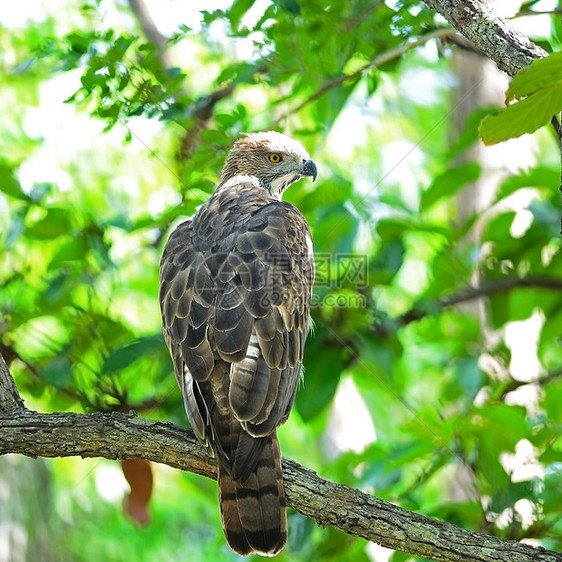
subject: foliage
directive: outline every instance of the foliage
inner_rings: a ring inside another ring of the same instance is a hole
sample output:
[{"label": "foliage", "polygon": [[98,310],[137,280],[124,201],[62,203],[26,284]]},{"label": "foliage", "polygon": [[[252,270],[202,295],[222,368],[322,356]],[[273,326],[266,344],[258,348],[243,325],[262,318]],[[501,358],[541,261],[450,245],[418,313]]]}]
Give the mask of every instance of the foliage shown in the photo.
[{"label": "foliage", "polygon": [[493,144],[520,136],[525,133],[532,133],[549,122],[553,116],[558,114],[562,109],[562,53],[553,53],[544,59],[533,61],[529,67],[520,71],[511,83],[506,94],[506,104],[515,99],[519,101],[504,108],[496,115],[487,116],[482,122],[480,130],[483,139],[486,144]]},{"label": "foliage", "polygon": [[[450,143],[452,75],[449,49],[437,50],[433,43],[398,55],[379,69],[368,65],[374,57],[427,34],[441,24],[432,11],[415,2],[234,1],[229,7],[204,11],[184,23],[178,12],[175,32],[168,35],[166,56],[145,38],[129,7],[91,0],[79,10],[73,2],[0,28],[3,53],[0,153],[0,347],[29,405],[42,410],[137,410],[140,414],[187,424],[161,332],[157,304],[158,265],[164,241],[174,226],[206,200],[216,183],[226,150],[241,131],[275,128],[288,131],[305,144],[320,168],[317,183],[298,182],[286,196],[303,211],[312,228],[318,267],[313,316],[316,327],[305,352],[305,378],[289,421],[280,431],[282,453],[337,481],[371,491],[404,507],[472,529],[516,539],[533,537],[549,548],[562,549],[561,505],[562,295],[558,152],[549,130],[534,134],[536,165],[506,174],[485,213],[463,209],[458,197],[485,176],[481,163],[458,157],[476,144],[480,114],[464,117],[464,133]],[[221,538],[215,483],[157,468],[151,504],[152,524],[136,531],[94,482],[109,463],[86,465],[80,460],[49,462],[54,496],[51,536],[68,540],[58,559],[234,559]],[[290,514],[290,544],[279,560],[367,560],[365,542],[317,526],[295,512]],[[552,83],[536,85],[537,63],[513,82],[508,95],[527,101]],[[350,380],[361,396],[336,419],[341,390]],[[498,123],[498,140],[512,136],[511,124]],[[508,334],[520,325],[529,333],[516,343]],[[556,24],[548,38],[550,50],[559,48]],[[343,443],[334,437],[337,428],[345,432]],[[542,66],[560,61],[552,54]]]}]

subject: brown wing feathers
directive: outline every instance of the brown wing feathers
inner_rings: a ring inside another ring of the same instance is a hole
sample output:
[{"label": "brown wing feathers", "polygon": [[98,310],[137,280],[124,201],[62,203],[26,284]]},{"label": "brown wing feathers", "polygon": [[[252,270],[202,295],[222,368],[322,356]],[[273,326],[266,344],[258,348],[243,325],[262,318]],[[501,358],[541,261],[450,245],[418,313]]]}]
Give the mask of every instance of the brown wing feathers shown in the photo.
[{"label": "brown wing feathers", "polygon": [[286,420],[294,399],[299,379],[308,324],[309,305],[313,276],[313,264],[306,238],[310,235],[304,218],[294,206],[272,198],[254,178],[241,177],[217,190],[192,221],[181,224],[172,234],[165,248],[161,264],[160,300],[165,338],[170,350],[189,419],[197,436],[212,447],[219,460],[219,492],[223,525],[229,544],[239,554],[255,552],[275,554],[285,545],[287,532],[280,452],[275,429]]}]

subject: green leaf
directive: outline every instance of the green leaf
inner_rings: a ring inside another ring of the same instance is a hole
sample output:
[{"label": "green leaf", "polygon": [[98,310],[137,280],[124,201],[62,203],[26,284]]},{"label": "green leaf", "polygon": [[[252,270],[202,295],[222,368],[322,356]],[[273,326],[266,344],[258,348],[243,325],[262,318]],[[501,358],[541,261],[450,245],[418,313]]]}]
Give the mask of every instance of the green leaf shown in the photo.
[{"label": "green leaf", "polygon": [[544,387],[543,398],[541,402],[541,406],[548,415],[548,419],[559,424],[562,423],[562,408],[559,407],[562,402],[562,379],[557,379],[555,378]]},{"label": "green leaf", "polygon": [[374,258],[370,259],[368,264],[369,280],[371,284],[388,284],[404,263],[405,249],[403,238],[396,238],[387,242],[381,246],[379,251]]},{"label": "green leaf", "polygon": [[71,33],[66,36],[65,39],[70,45],[70,49],[76,53],[81,55],[87,52],[90,45],[94,38],[89,34],[85,34],[76,32],[78,33]]},{"label": "green leaf", "polygon": [[534,218],[534,225],[542,227],[550,238],[554,239],[559,237],[560,231],[560,210],[558,207],[554,207],[549,201],[534,201],[529,205],[529,209],[532,213]]},{"label": "green leaf", "polygon": [[450,168],[435,178],[426,191],[421,194],[421,208],[427,209],[444,197],[449,197],[455,194],[466,185],[473,182],[479,177],[481,170],[481,166],[475,162],[468,162],[462,165]]},{"label": "green leaf", "polygon": [[[562,451],[559,451],[550,449],[546,449],[539,457],[540,462],[545,464],[554,463],[562,463]],[[559,400],[562,399],[559,395]],[[557,403],[560,404],[560,402]]]},{"label": "green leaf", "polygon": [[372,96],[377,89],[380,83],[379,75],[377,71],[373,70],[367,71],[364,75],[364,79],[366,84],[368,96]]},{"label": "green leaf", "polygon": [[47,210],[47,215],[26,229],[26,235],[33,238],[42,239],[52,239],[67,234],[71,228],[71,223],[68,214],[68,210],[61,208],[51,208]]},{"label": "green leaf", "polygon": [[393,377],[393,367],[396,359],[401,353],[400,341],[396,340],[393,342],[389,337],[384,341],[380,341],[364,334],[357,334],[358,344],[362,360],[359,364],[359,369],[363,369],[365,376],[375,384],[382,384],[388,391],[387,381]]},{"label": "green leaf", "polygon": [[516,213],[512,211],[507,211],[492,218],[487,224],[482,237],[485,240],[495,241],[498,240],[505,240],[511,237],[509,233],[516,215]]},{"label": "green leaf", "polygon": [[544,59],[535,60],[529,68],[523,70],[514,78],[506,95],[507,101],[515,99],[520,100],[501,110],[495,115],[487,116],[480,124],[480,134],[485,144],[489,145],[494,144],[535,131],[549,122],[553,115],[557,114],[562,108],[562,53],[555,53]]},{"label": "green leaf", "polygon": [[231,26],[232,31],[236,32],[238,29],[242,18],[252,6],[254,4],[254,0],[234,0],[228,12],[230,20]]},{"label": "green leaf", "polygon": [[553,116],[562,109],[562,83],[558,83],[542,90],[525,99],[507,107],[496,115],[487,117],[481,122],[480,131],[483,142],[487,145],[496,144],[522,135],[526,133],[532,133],[549,122]]},{"label": "green leaf", "polygon": [[411,230],[413,225],[408,220],[400,218],[390,218],[388,219],[381,219],[377,224],[376,229],[383,242],[387,243],[397,239],[401,239],[405,232]]},{"label": "green leaf", "polygon": [[138,339],[134,342],[112,351],[106,359],[103,366],[103,373],[108,373],[121,371],[143,356],[151,354],[160,349],[164,346],[164,342],[162,336],[149,336]]},{"label": "green leaf", "polygon": [[288,544],[290,549],[295,552],[305,551],[311,540],[311,536],[315,529],[315,525],[312,519],[306,517],[298,512],[294,511],[288,515],[291,532],[288,538]]},{"label": "green leaf", "polygon": [[497,404],[493,406],[488,405],[480,410],[481,415],[487,420],[486,428],[490,432],[489,437],[493,436],[493,438],[498,448],[498,453],[502,451],[507,451],[512,452],[518,441],[527,436],[529,432],[529,427],[526,419],[524,407],[516,406],[511,406],[504,404]]},{"label": "green leaf", "polygon": [[456,368],[459,388],[462,389],[462,396],[468,397],[472,400],[476,395],[482,385],[483,377],[482,372],[478,364],[478,358],[464,356],[459,362]]},{"label": "green leaf", "polygon": [[300,14],[301,10],[300,3],[295,0],[276,0],[275,3],[279,5],[282,9],[295,16]]},{"label": "green leaf", "polygon": [[343,366],[343,360],[341,350],[333,348],[324,349],[321,345],[313,345],[307,351],[305,360],[306,368],[304,374],[303,383],[297,394],[296,401],[296,406],[304,421],[309,421],[315,417],[331,402],[337,387]]},{"label": "green leaf", "polygon": [[454,140],[448,151],[448,156],[452,159],[458,157],[480,139],[478,129],[480,122],[493,111],[497,110],[495,106],[488,106],[484,107],[480,107],[469,114],[464,120],[462,131],[459,131],[458,136]]},{"label": "green leaf", "polygon": [[544,187],[550,190],[560,179],[560,174],[558,170],[553,168],[543,166],[539,166],[526,172],[522,172],[516,175],[510,176],[503,182],[498,190],[495,199],[495,203],[510,195],[519,189],[527,187]]},{"label": "green leaf", "polygon": [[332,126],[337,116],[343,108],[356,87],[361,82],[361,77],[347,81],[341,85],[330,89],[315,102],[314,109],[318,120],[323,122],[323,125],[326,129]]},{"label": "green leaf", "polygon": [[12,169],[6,165],[0,163],[0,191],[17,199],[27,201],[31,201],[31,198],[23,192],[19,183],[15,177]]},{"label": "green leaf", "polygon": [[41,370],[42,377],[49,383],[56,387],[65,387],[72,380],[73,368],[69,357],[62,352],[58,355]]},{"label": "green leaf", "polygon": [[81,260],[85,257],[89,249],[89,247],[85,238],[71,238],[60,247],[51,260],[49,264],[49,269],[55,269],[60,267],[61,265],[70,261]]},{"label": "green leaf", "polygon": [[343,205],[337,203],[332,205],[327,205],[318,210],[317,222],[314,231],[315,239],[323,241],[325,245],[317,244],[315,248],[318,251],[329,251],[342,253],[351,251],[357,232],[359,222],[357,216]]},{"label": "green leaf", "polygon": [[118,37],[107,53],[106,57],[108,61],[118,62],[122,60],[124,55],[127,50],[135,40],[136,38],[132,36],[127,36],[123,35]]},{"label": "green leaf", "polygon": [[554,53],[546,58],[534,60],[528,68],[521,69],[512,81],[506,93],[506,101],[517,99],[521,99],[545,88],[550,88],[555,85],[562,86],[562,53]]}]

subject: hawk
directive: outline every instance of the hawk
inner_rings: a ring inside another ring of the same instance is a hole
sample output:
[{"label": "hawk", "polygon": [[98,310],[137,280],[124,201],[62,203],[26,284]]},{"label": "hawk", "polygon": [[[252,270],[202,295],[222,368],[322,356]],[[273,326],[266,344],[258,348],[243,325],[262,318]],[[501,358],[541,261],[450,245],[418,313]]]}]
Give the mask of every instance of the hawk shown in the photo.
[{"label": "hawk", "polygon": [[304,217],[295,206],[281,200],[283,191],[304,176],[317,177],[317,167],[301,144],[279,132],[269,131],[247,134],[235,142],[222,171],[220,184],[192,220],[184,222],[174,230],[165,246],[161,262],[159,299],[165,339],[173,361],[176,378],[183,395],[186,412],[196,435],[217,456],[219,499],[224,533],[231,548],[242,556],[255,552],[268,555],[277,554],[286,543],[287,525],[280,453],[276,428],[287,420],[294,401],[302,366],[304,345],[310,324],[309,313],[315,271],[310,230]]}]

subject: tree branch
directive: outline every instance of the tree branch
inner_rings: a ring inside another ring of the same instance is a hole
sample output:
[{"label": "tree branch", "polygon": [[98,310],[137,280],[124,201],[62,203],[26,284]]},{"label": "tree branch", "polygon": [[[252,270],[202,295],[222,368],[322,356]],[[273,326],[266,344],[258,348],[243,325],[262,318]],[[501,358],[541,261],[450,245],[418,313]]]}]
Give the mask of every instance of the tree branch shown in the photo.
[{"label": "tree branch", "polygon": [[510,20],[525,17],[547,15],[558,15],[562,14],[562,9],[558,8],[553,8],[555,9],[542,11],[538,10],[521,10],[514,15],[506,18]]},{"label": "tree branch", "polygon": [[[215,479],[217,465],[191,431],[168,423],[157,422],[115,412],[90,414],[62,413],[42,414],[28,410],[24,407],[8,368],[0,354],[0,454],[16,453],[34,457],[64,457],[73,456],[121,459],[138,458],[160,463]],[[545,549],[464,530],[452,524],[427,518],[347,486],[336,484],[322,478],[312,471],[288,459],[283,459],[284,482],[288,505],[323,526],[330,525],[348,534],[361,537],[390,548],[443,561],[478,561],[493,560],[508,562],[553,562],[560,559],[559,555]]]},{"label": "tree branch", "polygon": [[[412,49],[425,44],[433,39],[450,40],[455,42],[455,35],[459,32],[469,39],[471,45],[475,45],[487,56],[497,64],[500,69],[513,76],[521,69],[529,65],[533,59],[547,57],[547,52],[533,43],[525,36],[517,31],[485,5],[477,0],[424,0],[426,4],[447,19],[453,28],[444,27],[436,29],[396,48],[376,55],[366,64],[353,73],[339,75],[321,85],[315,92],[293,109],[279,117],[277,122],[281,121],[291,114],[296,113],[331,89],[351,80],[355,80],[367,71],[396,59]],[[548,12],[521,12],[509,19],[530,15],[540,15],[546,13],[558,13],[558,9]]]},{"label": "tree branch", "polygon": [[524,381],[513,379],[502,384],[500,398],[503,400],[507,394],[523,386],[530,385],[539,385],[543,387],[549,383],[562,377],[562,368],[548,372],[547,374],[546,374],[536,379],[528,381]]},{"label": "tree branch", "polygon": [[[199,143],[201,132],[207,128],[213,115],[214,108],[219,101],[230,96],[235,88],[235,80],[196,101],[192,113],[193,122],[181,137],[177,158],[180,162],[189,159]],[[168,71],[173,67],[167,52],[168,38],[161,34],[151,16],[148,8],[143,0],[129,0],[129,5],[148,41],[156,47],[159,59],[164,69]],[[161,229],[162,236],[165,229]]]},{"label": "tree branch", "polygon": [[526,278],[520,278],[516,277],[512,278],[501,279],[492,283],[485,283],[478,287],[471,287],[449,297],[444,298],[441,302],[443,307],[452,306],[464,302],[485,296],[489,296],[518,288],[539,288],[557,290],[562,290],[562,279],[551,277],[540,277],[530,276]]},{"label": "tree branch", "polygon": [[464,289],[457,293],[439,300],[431,302],[427,305],[423,306],[418,305],[398,318],[399,325],[404,325],[422,318],[426,316],[428,311],[440,310],[447,307],[456,305],[483,297],[490,296],[500,293],[506,292],[518,288],[539,288],[558,291],[562,290],[562,279],[551,277],[536,277],[532,276],[525,278],[518,278],[518,277],[502,279],[491,283],[484,283],[479,287],[469,287]]},{"label": "tree branch", "polygon": [[4,412],[8,414],[19,411],[25,411],[24,405],[15,385],[13,378],[3,357],[0,353],[0,414]]},{"label": "tree branch", "polygon": [[498,67],[509,75],[514,76],[521,69],[529,66],[533,59],[547,57],[546,51],[531,42],[527,37],[516,30],[504,19],[498,16],[486,3],[479,0],[423,0],[427,5],[439,13],[456,29],[485,53]]},{"label": "tree branch", "polygon": [[297,113],[307,105],[324,95],[327,91],[340,85],[347,81],[358,79],[363,74],[367,71],[387,63],[398,58],[410,50],[417,47],[425,44],[434,39],[444,39],[449,38],[457,33],[455,29],[444,27],[432,31],[419,37],[415,40],[409,41],[397,47],[374,56],[370,61],[354,72],[337,76],[321,85],[315,92],[294,108],[283,114],[277,119],[277,123],[285,119],[291,114]]},{"label": "tree branch", "polygon": [[[560,555],[545,549],[464,530],[454,525],[424,517],[357,490],[325,480],[313,472],[288,459],[283,459],[283,468],[288,505],[323,525],[330,525],[344,532],[370,540],[391,548],[442,561],[480,561],[491,560],[515,562],[560,561]],[[76,456],[115,459],[140,458],[164,464],[212,478],[216,478],[216,466],[196,439],[192,431],[166,423],[157,422],[119,413],[89,415],[70,413],[41,414],[25,410],[0,417],[0,454],[17,453],[30,456],[57,457]]]},{"label": "tree branch", "polygon": [[146,5],[144,0],[129,0],[129,4],[143,31],[148,41],[150,42],[159,49],[164,50],[167,45],[167,38],[161,34],[154,22]]},{"label": "tree branch", "polygon": [[156,47],[159,59],[164,68],[170,69],[172,65],[167,52],[168,39],[160,33],[149,12],[148,8],[143,0],[129,0],[129,4],[132,11],[140,25],[147,40]]},{"label": "tree branch", "polygon": [[[115,459],[139,458],[164,464],[216,479],[216,465],[191,431],[166,423],[157,422],[119,413],[86,415],[73,413],[40,414],[25,409],[6,365],[0,355],[0,454],[17,453],[29,456],[58,457],[76,456]],[[376,542],[387,547],[438,560],[451,561],[482,561],[491,559],[508,562],[554,561],[560,559],[559,555],[548,550],[467,531],[448,523],[437,521],[409,511],[354,489],[328,481],[291,460],[283,459],[283,468],[288,504],[324,526],[330,525],[344,532]]]}]

